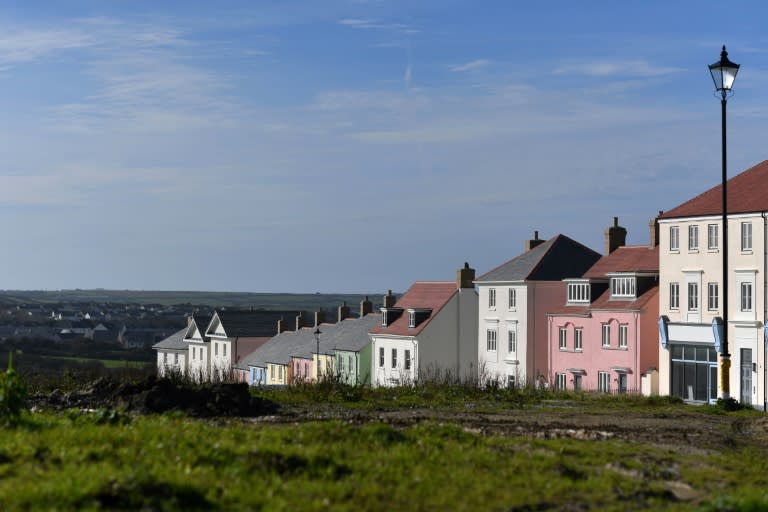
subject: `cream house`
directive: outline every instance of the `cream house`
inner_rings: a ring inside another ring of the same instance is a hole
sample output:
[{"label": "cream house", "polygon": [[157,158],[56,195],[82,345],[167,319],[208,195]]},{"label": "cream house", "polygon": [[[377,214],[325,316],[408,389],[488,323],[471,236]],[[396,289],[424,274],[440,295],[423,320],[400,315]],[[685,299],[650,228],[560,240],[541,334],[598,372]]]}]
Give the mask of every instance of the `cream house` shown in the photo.
[{"label": "cream house", "polygon": [[728,290],[723,290],[723,246],[721,185],[716,186],[659,216],[660,256],[660,320],[659,391],[691,401],[702,402],[714,401],[721,394],[719,356],[720,347],[716,343],[712,320],[723,317],[723,296],[728,295],[728,335],[731,366],[729,382],[730,396],[744,403],[764,407],[766,396],[765,350],[766,280],[768,273],[768,257],[765,252],[768,233],[768,161],[765,161],[728,180]]}]

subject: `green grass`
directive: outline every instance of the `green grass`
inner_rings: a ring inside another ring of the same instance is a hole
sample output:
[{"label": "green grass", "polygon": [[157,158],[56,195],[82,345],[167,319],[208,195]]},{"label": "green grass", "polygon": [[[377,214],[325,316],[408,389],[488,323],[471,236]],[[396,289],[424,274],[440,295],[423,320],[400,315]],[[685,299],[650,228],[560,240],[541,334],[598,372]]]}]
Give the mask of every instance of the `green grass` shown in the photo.
[{"label": "green grass", "polygon": [[5,510],[52,509],[281,510],[507,510],[520,506],[529,509],[659,510],[678,509],[764,510],[768,503],[765,490],[768,455],[766,447],[742,447],[726,452],[716,450],[688,452],[669,447],[614,441],[538,440],[525,437],[484,436],[463,430],[459,425],[425,422],[402,430],[380,423],[354,425],[333,421],[286,425],[267,425],[236,421],[205,422],[176,415],[140,417],[131,420],[119,414],[99,412],[32,416],[22,428],[0,430],[0,502]]}]

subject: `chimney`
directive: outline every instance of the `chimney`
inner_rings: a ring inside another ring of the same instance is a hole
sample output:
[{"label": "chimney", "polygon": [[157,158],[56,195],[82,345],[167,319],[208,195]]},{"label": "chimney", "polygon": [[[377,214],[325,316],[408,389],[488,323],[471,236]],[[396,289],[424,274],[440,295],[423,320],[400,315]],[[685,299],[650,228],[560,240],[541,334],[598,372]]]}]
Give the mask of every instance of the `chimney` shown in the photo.
[{"label": "chimney", "polygon": [[325,321],[325,313],[322,309],[317,311],[314,314],[314,327],[318,327],[319,325]]},{"label": "chimney", "polygon": [[281,318],[281,319],[278,320],[277,325],[277,334],[279,334],[288,330],[285,320]]},{"label": "chimney", "polygon": [[475,276],[475,270],[469,267],[468,262],[465,262],[464,267],[461,269],[457,270],[456,277],[457,288],[475,288],[473,283]]},{"label": "chimney", "polygon": [[301,328],[303,324],[303,312],[301,312],[296,316],[295,321],[295,331],[299,331]]},{"label": "chimney", "polygon": [[664,213],[660,209],[658,216],[649,222],[649,249],[653,249],[659,245],[659,225],[658,218]]},{"label": "chimney", "polygon": [[396,302],[396,297],[397,296],[393,295],[392,290],[388,290],[388,294],[383,297],[383,307],[385,308],[389,308],[394,307],[394,306]]},{"label": "chimney", "polygon": [[546,241],[539,238],[539,234],[538,230],[534,230],[534,238],[526,241],[524,245],[524,249],[526,252],[540,245]]},{"label": "chimney", "polygon": [[360,304],[360,317],[364,317],[369,314],[373,311],[373,305],[368,296],[365,296],[365,298]]},{"label": "chimney", "polygon": [[605,255],[611,254],[616,249],[625,245],[627,230],[623,227],[619,226],[618,221],[618,217],[614,217],[613,226],[605,229]]},{"label": "chimney", "polygon": [[342,305],[338,307],[337,323],[338,322],[340,322],[349,317],[350,313],[350,309],[347,305],[346,301],[344,301]]}]

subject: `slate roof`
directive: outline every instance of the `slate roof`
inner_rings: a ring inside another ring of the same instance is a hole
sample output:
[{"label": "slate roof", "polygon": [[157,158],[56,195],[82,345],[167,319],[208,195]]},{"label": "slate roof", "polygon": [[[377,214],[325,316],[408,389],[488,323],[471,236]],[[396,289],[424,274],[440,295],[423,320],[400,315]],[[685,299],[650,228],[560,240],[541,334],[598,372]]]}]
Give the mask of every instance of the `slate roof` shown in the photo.
[{"label": "slate roof", "polygon": [[191,340],[193,324],[197,330],[200,334],[203,339],[205,339],[205,333],[208,326],[212,318],[212,315],[202,314],[198,313],[192,315],[192,320],[187,326],[185,338],[189,335]]},{"label": "slate roof", "polygon": [[[283,311],[261,310],[246,311],[234,310],[217,310],[216,313],[228,337],[269,337],[274,336],[277,331],[277,322],[281,319],[285,320],[289,326],[295,326],[295,319],[301,312],[297,310],[295,311]],[[207,331],[208,324],[204,329]]]},{"label": "slate roof", "polygon": [[[401,316],[387,326],[378,325],[371,329],[370,334],[388,334],[406,336],[414,336],[419,334],[439,312],[458,290],[455,282],[415,282],[396,303],[395,307],[404,309]],[[408,327],[409,319],[408,308],[431,309],[431,315],[413,328]],[[474,292],[471,288],[467,291]]]},{"label": "slate roof", "polygon": [[[296,331],[287,331],[274,336],[263,345],[243,358],[236,364],[237,368],[246,369],[251,366],[258,367],[266,367],[267,363],[285,364],[289,363],[292,357],[302,357],[310,359],[317,349],[316,342],[314,335],[315,327],[306,327]],[[348,318],[339,323],[333,324],[324,323],[319,326],[321,333],[319,337],[321,353],[330,353],[335,349],[358,351],[365,347],[370,341],[368,334],[371,327],[381,322],[381,314],[370,314],[360,318]]]},{"label": "slate roof", "polygon": [[184,340],[187,330],[186,326],[185,328],[180,330],[157,343],[153,345],[152,349],[179,350],[187,350],[187,345]]},{"label": "slate roof", "polygon": [[553,237],[542,244],[506,262],[476,279],[475,283],[490,282],[533,281],[557,281],[567,278],[581,277],[602,255],[564,235],[560,234]]},{"label": "slate roof", "polygon": [[[728,210],[729,214],[760,212],[768,211],[768,159],[727,180]],[[696,216],[715,215],[722,213],[722,183],[691,199],[663,213],[659,218],[664,219]],[[719,174],[711,176],[716,178]]]},{"label": "slate roof", "polygon": [[611,254],[602,257],[582,276],[585,278],[606,278],[608,273],[617,272],[638,272],[659,273],[659,247],[657,246],[650,250],[647,246],[623,246],[614,250]]}]

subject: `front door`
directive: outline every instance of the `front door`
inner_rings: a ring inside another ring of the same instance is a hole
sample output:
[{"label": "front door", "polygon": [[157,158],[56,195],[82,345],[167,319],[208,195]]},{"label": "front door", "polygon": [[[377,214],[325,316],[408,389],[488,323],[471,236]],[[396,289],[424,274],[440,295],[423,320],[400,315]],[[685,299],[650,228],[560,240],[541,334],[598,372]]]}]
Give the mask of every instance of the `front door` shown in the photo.
[{"label": "front door", "polygon": [[740,402],[743,404],[752,404],[752,395],[753,391],[752,386],[752,349],[741,349],[740,353],[741,357],[741,362],[740,366],[741,372],[741,377]]},{"label": "front door", "polygon": [[627,391],[627,374],[623,373],[619,373],[618,376],[618,387],[619,393],[626,393]]}]

